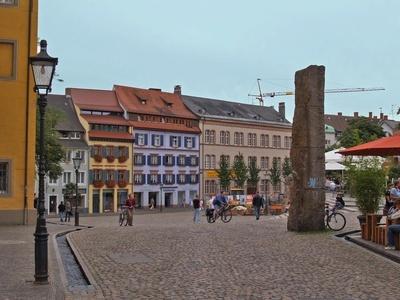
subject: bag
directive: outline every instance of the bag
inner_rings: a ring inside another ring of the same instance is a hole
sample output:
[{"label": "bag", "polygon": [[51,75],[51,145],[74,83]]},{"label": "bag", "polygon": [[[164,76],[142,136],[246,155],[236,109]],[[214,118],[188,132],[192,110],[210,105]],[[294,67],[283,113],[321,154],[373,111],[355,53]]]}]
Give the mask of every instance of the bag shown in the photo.
[{"label": "bag", "polygon": [[400,210],[398,210],[388,216],[389,219],[392,220],[399,219],[400,217]]}]

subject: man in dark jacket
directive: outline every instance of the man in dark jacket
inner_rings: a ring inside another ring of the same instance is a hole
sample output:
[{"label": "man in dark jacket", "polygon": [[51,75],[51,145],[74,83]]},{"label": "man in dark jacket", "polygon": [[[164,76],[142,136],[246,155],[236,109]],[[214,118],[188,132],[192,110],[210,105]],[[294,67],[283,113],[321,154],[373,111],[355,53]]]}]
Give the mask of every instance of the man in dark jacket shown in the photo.
[{"label": "man in dark jacket", "polygon": [[256,220],[259,220],[261,206],[262,207],[264,206],[263,199],[259,194],[258,190],[255,195],[254,194],[252,202],[254,210],[254,211],[256,218]]}]

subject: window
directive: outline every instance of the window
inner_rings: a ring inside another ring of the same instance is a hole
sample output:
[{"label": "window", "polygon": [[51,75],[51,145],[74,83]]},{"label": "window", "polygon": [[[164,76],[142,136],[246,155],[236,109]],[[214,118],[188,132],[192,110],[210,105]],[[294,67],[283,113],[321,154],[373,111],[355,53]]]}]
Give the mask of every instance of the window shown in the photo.
[{"label": "window", "polygon": [[230,167],[230,156],[228,155],[221,155],[220,158],[220,162],[225,158],[228,168]]},{"label": "window", "polygon": [[191,157],[190,155],[190,165],[193,166],[197,166],[197,157],[192,155]]},{"label": "window", "polygon": [[205,193],[208,194],[215,194],[217,191],[217,184],[215,180],[205,180]]},{"label": "window", "polygon": [[164,158],[164,165],[168,166],[172,166],[174,163],[174,156],[172,155],[165,155]]},{"label": "window", "polygon": [[216,139],[215,138],[215,130],[206,130],[205,133],[205,143],[214,144],[215,144]]},{"label": "window", "polygon": [[255,133],[248,133],[248,146],[257,146],[257,142],[256,144],[257,141],[256,138],[257,138]]},{"label": "window", "polygon": [[262,170],[269,169],[269,157],[261,157],[261,168]]},{"label": "window", "polygon": [[[16,54],[17,48],[17,42],[13,40],[8,40],[0,39],[0,79],[9,80],[16,80],[16,66],[17,52]],[[12,3],[6,3],[0,1],[0,8],[4,5],[12,5]]]},{"label": "window", "polygon": [[174,178],[173,174],[165,174],[164,177],[164,183],[167,184],[172,184],[174,183],[173,176]]},{"label": "window", "polygon": [[143,178],[142,174],[134,174],[134,183],[137,184],[143,184]]},{"label": "window", "polygon": [[153,140],[153,146],[159,147],[160,145],[161,147],[161,136],[159,135],[154,135],[152,136]]},{"label": "window", "polygon": [[66,184],[71,183],[71,172],[64,172],[63,175],[63,183]]},{"label": "window", "polygon": [[149,184],[157,184],[158,182],[158,174],[150,174],[150,180]]},{"label": "window", "polygon": [[255,162],[255,166],[257,167],[257,157],[253,156],[249,156],[248,159],[248,167],[250,166],[252,162]]},{"label": "window", "polygon": [[148,164],[153,165],[158,165],[158,155],[156,154],[151,154],[150,157],[150,163]]},{"label": "window", "polygon": [[18,0],[0,0],[0,5],[17,5],[18,1],[17,3]]},{"label": "window", "polygon": [[190,183],[194,184],[197,183],[197,175],[195,174],[191,174],[190,177]]},{"label": "window", "polygon": [[205,169],[210,169],[211,167],[211,156],[209,155],[205,155],[204,166]]},{"label": "window", "polygon": [[143,134],[137,134],[137,145],[141,146],[145,145],[145,135]]},{"label": "window", "polygon": [[77,180],[78,184],[84,184],[85,182],[85,172],[78,172],[78,176]]},{"label": "window", "polygon": [[70,137],[72,139],[80,139],[81,138],[81,134],[78,132],[71,132]]},{"label": "window", "polygon": [[191,137],[185,137],[185,141],[187,149],[188,148],[192,148],[194,146],[193,143],[193,138]]},{"label": "window", "polygon": [[279,169],[281,169],[281,158],[279,157],[274,157],[273,159],[273,163],[276,162],[278,170]]},{"label": "window", "polygon": [[56,185],[58,180],[59,179],[55,178],[48,177],[48,181],[49,185]]},{"label": "window", "polygon": [[206,129],[208,130],[205,130],[204,141],[204,143],[210,143],[210,130]]},{"label": "window", "polygon": [[94,170],[93,171],[93,180],[96,181],[101,181],[102,179],[102,170],[96,169]]},{"label": "window", "polygon": [[273,135],[273,145],[271,145],[275,148],[281,148],[281,136],[275,135]]},{"label": "window", "polygon": [[171,136],[171,147],[179,147],[179,141],[178,136]]},{"label": "window", "polygon": [[84,164],[85,162],[85,151],[76,151],[76,157],[82,158],[81,159],[81,163]]},{"label": "window", "polygon": [[221,131],[220,134],[220,144],[229,145],[230,143],[230,135],[229,131]]},{"label": "window", "polygon": [[[291,148],[292,138],[290,137],[286,137],[288,136],[284,137],[284,147],[287,148]],[[328,142],[329,143],[330,143],[329,139]]]},{"label": "window", "polygon": [[144,163],[144,155],[142,154],[134,154],[134,165],[143,165]]},{"label": "window", "polygon": [[178,183],[183,184],[187,183],[186,182],[186,175],[184,174],[179,174],[178,177]]},{"label": "window", "polygon": [[178,158],[178,165],[181,166],[185,166],[186,160],[186,156],[184,155],[179,155]]},{"label": "window", "polygon": [[261,134],[260,141],[261,146],[264,147],[269,147],[269,135],[267,134]]},{"label": "window", "polygon": [[216,156],[214,155],[210,155],[210,167],[211,169],[215,169],[216,167]]},{"label": "window", "polygon": [[0,163],[0,196],[5,196],[10,195],[11,191],[10,182],[10,162],[8,161],[1,160]]},{"label": "window", "polygon": [[66,150],[65,153],[65,162],[67,163],[71,162],[72,152],[71,150]]},{"label": "window", "polygon": [[263,178],[260,182],[260,193],[266,195],[269,193],[268,188],[268,180],[264,179]]}]

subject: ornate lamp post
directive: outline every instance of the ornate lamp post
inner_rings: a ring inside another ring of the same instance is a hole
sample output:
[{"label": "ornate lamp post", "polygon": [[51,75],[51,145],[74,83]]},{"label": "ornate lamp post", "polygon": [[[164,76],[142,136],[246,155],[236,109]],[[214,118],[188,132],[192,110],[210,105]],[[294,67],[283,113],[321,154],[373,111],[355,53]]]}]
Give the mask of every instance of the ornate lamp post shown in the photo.
[{"label": "ornate lamp post", "polygon": [[48,234],[46,226],[44,196],[45,159],[44,158],[44,127],[45,111],[47,103],[47,96],[51,89],[51,85],[58,59],[51,57],[47,54],[47,43],[45,40],[41,40],[40,45],[40,52],[35,56],[29,58],[33,73],[35,83],[34,90],[38,96],[38,100],[37,104],[39,108],[39,113],[40,117],[39,122],[39,165],[38,169],[39,177],[39,193],[37,209],[38,211],[36,227],[34,235],[35,237],[35,283],[42,284],[48,284]]},{"label": "ornate lamp post", "polygon": [[163,196],[163,184],[161,181],[160,188],[160,199],[159,203],[160,205],[159,209],[161,213],[162,212],[162,208]]},{"label": "ornate lamp post", "polygon": [[75,208],[75,226],[79,226],[79,221],[78,202],[79,198],[78,183],[78,179],[79,169],[82,161],[81,157],[77,154],[75,158],[73,158],[73,162],[75,171],[76,185],[76,189]]}]

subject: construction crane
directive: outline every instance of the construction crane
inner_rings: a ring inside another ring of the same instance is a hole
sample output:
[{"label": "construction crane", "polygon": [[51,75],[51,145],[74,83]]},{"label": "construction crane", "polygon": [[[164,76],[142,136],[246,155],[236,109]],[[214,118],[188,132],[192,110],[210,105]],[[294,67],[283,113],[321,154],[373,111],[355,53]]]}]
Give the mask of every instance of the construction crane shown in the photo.
[{"label": "construction crane", "polygon": [[[261,90],[260,83],[261,79],[258,78],[257,81],[259,90],[259,94],[257,95],[252,94],[248,94],[248,96],[252,96],[259,100],[260,107],[261,106],[263,106],[264,102],[264,97],[272,97],[270,98],[277,96],[290,96],[295,95],[295,91],[281,92],[276,92],[262,93]],[[385,90],[385,88],[381,87],[374,87],[372,88],[353,88],[331,89],[327,89],[326,88],[325,93],[337,93],[356,92],[378,91]]]}]

